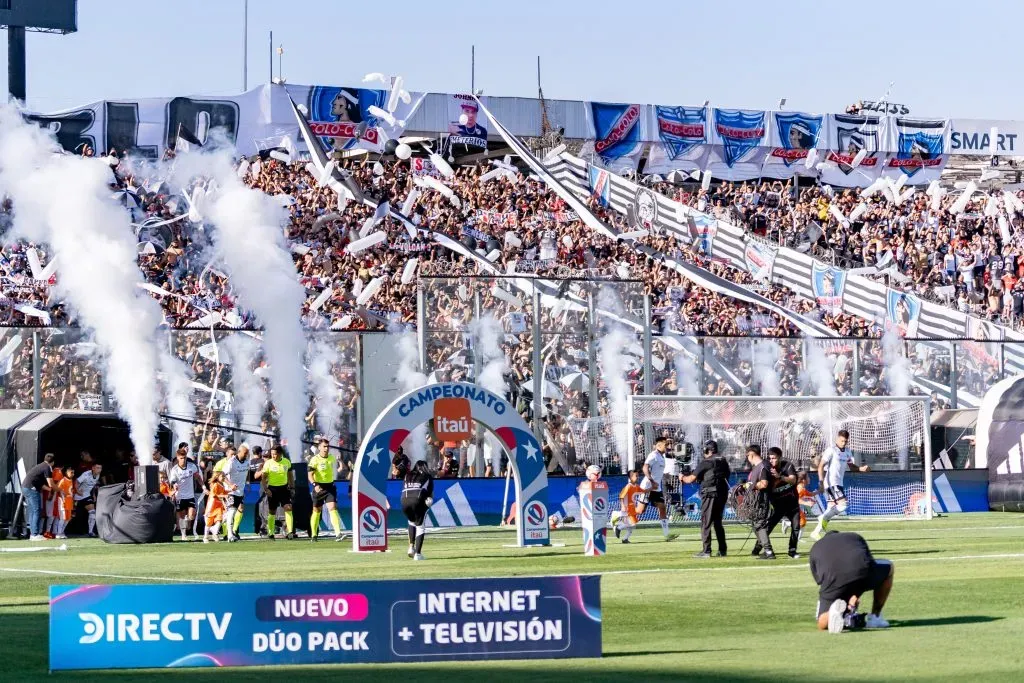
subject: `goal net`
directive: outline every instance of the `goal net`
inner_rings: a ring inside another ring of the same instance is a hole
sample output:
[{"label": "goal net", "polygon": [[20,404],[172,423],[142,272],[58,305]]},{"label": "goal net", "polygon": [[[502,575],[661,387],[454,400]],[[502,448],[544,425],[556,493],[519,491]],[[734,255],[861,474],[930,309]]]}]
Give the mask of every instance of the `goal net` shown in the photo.
[{"label": "goal net", "polygon": [[[850,515],[890,518],[928,518],[932,517],[931,472],[929,422],[928,398],[922,397],[727,397],[640,396],[630,396],[630,410],[627,417],[631,441],[624,462],[639,468],[659,435],[670,439],[669,461],[666,469],[665,490],[678,512],[688,519],[697,519],[695,491],[680,486],[676,475],[681,467],[696,467],[702,457],[702,444],[709,439],[714,439],[735,474],[749,470],[744,456],[748,445],[758,444],[766,458],[769,447],[778,446],[797,469],[809,471],[814,486],[819,455],[832,444],[839,429],[850,432],[849,446],[857,464],[871,466],[868,473],[847,473],[845,480]],[[610,430],[605,423],[599,428],[591,424],[585,437]],[[608,439],[599,439],[603,456],[612,449]]]}]

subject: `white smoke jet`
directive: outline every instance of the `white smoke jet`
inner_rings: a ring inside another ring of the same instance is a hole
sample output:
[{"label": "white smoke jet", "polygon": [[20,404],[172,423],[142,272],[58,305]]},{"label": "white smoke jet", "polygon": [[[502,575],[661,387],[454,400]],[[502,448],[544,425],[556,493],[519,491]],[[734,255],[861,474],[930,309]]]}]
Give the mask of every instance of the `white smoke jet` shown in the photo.
[{"label": "white smoke jet", "polygon": [[173,434],[174,448],[178,443],[185,442],[191,443],[191,439],[194,425],[191,421],[195,419],[196,412],[194,403],[191,399],[192,388],[191,384],[192,374],[190,369],[184,362],[168,353],[162,353],[159,358],[161,371],[164,381],[165,399],[168,411],[175,419],[170,420]]},{"label": "white smoke jet", "polygon": [[[673,364],[676,374],[676,396],[700,396],[701,392],[700,383],[700,370],[697,360],[681,349],[675,352],[673,356]],[[693,447],[691,462],[695,467],[699,461],[696,454],[701,450],[700,443],[704,436],[699,425],[685,420],[690,414],[686,403],[677,403],[680,412],[678,416],[683,419],[681,429],[684,443],[690,443]],[[663,334],[674,338],[682,344],[686,344],[685,338],[671,329],[670,321],[666,319],[663,325]]]},{"label": "white smoke jet", "polygon": [[264,353],[269,365],[269,375],[273,402],[279,415],[279,424],[291,458],[306,459],[301,440],[304,429],[304,413],[307,405],[302,354],[306,344],[299,314],[306,297],[284,237],[283,226],[288,222],[288,212],[276,199],[244,185],[235,172],[230,152],[222,150],[208,153],[191,153],[178,156],[173,167],[172,181],[182,186],[195,178],[207,177],[213,179],[202,202],[203,218],[214,226],[214,244],[227,270],[233,288],[239,295],[242,305],[253,312],[262,325]]},{"label": "white smoke jet", "polygon": [[812,391],[815,396],[828,397],[833,397],[837,395],[834,377],[835,362],[830,361],[824,350],[818,341],[806,338],[805,343],[806,356],[804,361],[803,385]]},{"label": "white smoke jet", "polygon": [[[632,391],[626,377],[630,366],[630,357],[625,351],[633,340],[631,335],[618,324],[606,319],[606,332],[599,341],[598,354],[602,377],[607,388],[608,406],[608,419],[612,422],[614,439],[619,456],[622,471],[626,472],[632,464],[628,462],[628,448],[631,437],[628,421],[629,408],[628,397]],[[607,288],[601,290],[598,299],[599,308],[613,312],[621,312],[622,307],[615,294]]]},{"label": "white smoke jet", "polygon": [[342,413],[341,396],[333,375],[333,368],[341,360],[337,348],[326,340],[317,340],[312,344],[309,356],[309,374],[310,386],[316,399],[317,426],[319,431],[330,438],[338,436]]},{"label": "white smoke jet", "polygon": [[137,262],[137,245],[128,213],[111,196],[112,169],[105,161],[63,153],[50,132],[25,122],[16,107],[0,106],[0,195],[6,195],[12,202],[14,214],[12,235],[49,246],[53,257],[60,261],[60,273],[55,292],[74,309],[79,324],[88,330],[98,347],[105,384],[112,390],[121,416],[129,423],[132,444],[141,464],[150,464],[157,430],[160,393],[157,377],[159,365],[155,334],[162,318],[159,304],[137,286],[145,281]]},{"label": "white smoke jet", "polygon": [[[886,384],[891,396],[906,396],[910,394],[912,375],[910,363],[904,353],[904,344],[895,325],[888,325],[882,339],[883,362],[885,367]],[[905,410],[898,410],[896,417],[896,441],[900,444],[899,457],[901,468],[906,468],[908,464],[907,437],[909,426]]]},{"label": "white smoke jet", "polygon": [[233,398],[232,402],[239,428],[253,430],[259,429],[266,406],[266,394],[262,379],[253,372],[259,349],[258,341],[245,334],[241,333],[228,335],[220,344],[231,365],[231,386]]},{"label": "white smoke jet", "polygon": [[760,386],[760,396],[781,396],[781,383],[776,370],[776,366],[780,353],[780,348],[777,342],[770,340],[758,340],[753,342],[753,347],[751,351],[752,361],[752,371],[754,383]]},{"label": "white smoke jet", "polygon": [[[393,323],[389,327],[389,333],[398,337],[397,344],[399,355],[399,365],[395,380],[404,392],[417,389],[427,384],[427,376],[419,370],[420,364],[416,333],[403,330],[401,326]],[[426,425],[420,425],[414,428],[404,443],[407,447],[407,454],[411,462],[414,463],[425,459],[425,445]]]},{"label": "white smoke jet", "polygon": [[473,339],[474,346],[480,357],[481,366],[477,382],[482,387],[500,396],[505,396],[508,391],[504,376],[508,368],[507,359],[501,347],[501,343],[504,338],[504,330],[500,322],[489,314],[485,314],[469,323],[469,330]]}]

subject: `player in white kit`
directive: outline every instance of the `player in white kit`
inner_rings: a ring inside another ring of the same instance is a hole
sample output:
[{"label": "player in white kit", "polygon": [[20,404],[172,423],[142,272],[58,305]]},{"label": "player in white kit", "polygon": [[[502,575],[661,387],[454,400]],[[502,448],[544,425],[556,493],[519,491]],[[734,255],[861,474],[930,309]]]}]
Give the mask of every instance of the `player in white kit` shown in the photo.
[{"label": "player in white kit", "polygon": [[867,472],[870,468],[866,465],[859,466],[855,463],[853,454],[849,447],[849,431],[839,429],[834,445],[823,452],[818,465],[819,491],[824,490],[828,501],[827,509],[818,519],[818,523],[811,536],[814,540],[818,540],[832,518],[848,509],[848,504],[844,487],[844,479],[847,471]]},{"label": "player in white kit", "polygon": [[79,475],[76,481],[76,492],[74,496],[75,504],[80,512],[87,512],[88,518],[88,536],[93,538],[97,535],[95,530],[96,522],[95,499],[94,490],[99,484],[103,466],[97,463],[88,470]]},{"label": "player in white kit", "polygon": [[667,437],[661,436],[655,440],[655,447],[647,457],[642,468],[644,476],[639,485],[643,492],[638,497],[636,507],[637,517],[643,514],[648,505],[654,505],[658,512],[663,535],[666,541],[674,540],[678,535],[670,535],[665,502],[662,490],[662,485],[666,463],[665,454],[667,446]]}]

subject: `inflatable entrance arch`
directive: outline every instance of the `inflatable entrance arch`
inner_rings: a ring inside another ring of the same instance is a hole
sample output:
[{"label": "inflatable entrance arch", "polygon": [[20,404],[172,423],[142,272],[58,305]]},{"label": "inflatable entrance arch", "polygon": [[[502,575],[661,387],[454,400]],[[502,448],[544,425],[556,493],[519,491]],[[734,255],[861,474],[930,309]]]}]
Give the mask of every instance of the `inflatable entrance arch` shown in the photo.
[{"label": "inflatable entrance arch", "polygon": [[521,546],[549,545],[546,468],[539,444],[522,417],[503,398],[476,385],[467,383],[439,383],[413,390],[396,399],[374,422],[361,444],[356,461],[353,488],[353,549],[357,551],[383,551],[387,549],[387,515],[386,482],[390,473],[392,456],[415,428],[433,419],[437,435],[445,440],[459,441],[471,437],[475,421],[495,433],[507,451],[515,479],[517,543]]}]

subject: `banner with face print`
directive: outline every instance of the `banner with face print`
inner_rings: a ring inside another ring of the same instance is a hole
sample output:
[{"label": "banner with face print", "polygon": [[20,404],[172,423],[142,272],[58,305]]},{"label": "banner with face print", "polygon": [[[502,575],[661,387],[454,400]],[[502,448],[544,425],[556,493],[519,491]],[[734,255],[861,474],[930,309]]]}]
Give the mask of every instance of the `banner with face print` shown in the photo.
[{"label": "banner with face print", "polygon": [[892,151],[882,174],[897,179],[901,176],[906,176],[907,184],[920,185],[939,179],[948,156],[949,144],[949,121],[943,119],[925,120],[891,117],[887,121],[888,125],[886,147]]},{"label": "banner with face print", "polygon": [[[828,151],[820,176],[822,182],[843,187],[861,187],[869,185],[879,176],[886,157],[882,145],[882,136],[884,131],[883,118],[877,115],[834,114],[827,117],[827,137],[826,144]],[[865,150],[865,155],[855,167],[853,163],[861,150]]]},{"label": "banner with face print", "polygon": [[806,160],[811,150],[819,147],[819,141],[824,142],[823,116],[819,115],[793,112],[771,112],[772,123],[768,142],[770,149],[764,161],[762,175],[767,177],[785,179],[797,174],[804,175],[813,175],[817,173],[816,167],[818,152],[816,152],[810,168],[807,167]]},{"label": "banner with face print", "polygon": [[470,148],[487,148],[488,130],[479,119],[479,105],[471,94],[454,94],[448,96],[448,145],[463,145]]}]

